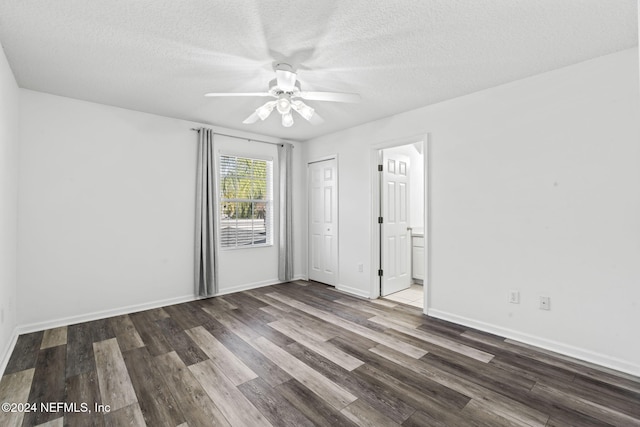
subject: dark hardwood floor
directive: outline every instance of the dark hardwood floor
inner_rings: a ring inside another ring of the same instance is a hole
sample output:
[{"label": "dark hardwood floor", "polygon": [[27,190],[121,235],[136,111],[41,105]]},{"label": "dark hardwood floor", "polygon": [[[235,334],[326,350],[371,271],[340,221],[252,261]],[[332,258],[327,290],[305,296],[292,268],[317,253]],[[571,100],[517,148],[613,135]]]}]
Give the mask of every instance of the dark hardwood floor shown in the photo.
[{"label": "dark hardwood floor", "polygon": [[15,412],[0,412],[0,426],[230,426],[486,426],[640,426],[640,379],[594,366],[491,335],[422,315],[420,309],[386,300],[368,301],[349,296],[317,283],[295,282],[64,327],[20,336],[0,384],[0,402],[14,403]]}]

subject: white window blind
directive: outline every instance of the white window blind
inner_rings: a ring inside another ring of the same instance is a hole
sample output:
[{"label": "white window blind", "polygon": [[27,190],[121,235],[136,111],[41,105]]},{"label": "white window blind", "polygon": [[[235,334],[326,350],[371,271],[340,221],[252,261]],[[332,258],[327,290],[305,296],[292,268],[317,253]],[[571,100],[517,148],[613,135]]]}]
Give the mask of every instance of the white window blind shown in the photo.
[{"label": "white window blind", "polygon": [[272,199],[272,161],[247,158],[225,155],[221,155],[219,171],[220,205],[220,242],[222,248],[244,248],[258,246],[272,245],[273,216]]}]

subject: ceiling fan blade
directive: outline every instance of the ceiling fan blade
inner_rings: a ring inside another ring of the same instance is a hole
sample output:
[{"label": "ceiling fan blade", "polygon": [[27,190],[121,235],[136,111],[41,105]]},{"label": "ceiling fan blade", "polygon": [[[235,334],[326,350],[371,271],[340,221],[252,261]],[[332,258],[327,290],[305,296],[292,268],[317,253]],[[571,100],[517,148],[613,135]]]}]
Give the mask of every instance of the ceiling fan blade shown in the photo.
[{"label": "ceiling fan blade", "polygon": [[360,102],[361,98],[360,94],[349,93],[323,92],[304,91],[300,93],[300,97],[307,100],[326,101],[338,102],[351,103],[355,103]]},{"label": "ceiling fan blade", "polygon": [[246,92],[248,93],[207,93],[203,96],[208,97],[235,97],[256,96],[264,97],[269,96],[274,96],[268,92],[256,92],[252,93]]},{"label": "ceiling fan blade", "polygon": [[297,79],[297,74],[291,71],[275,69],[277,84],[278,88],[284,91],[291,91],[295,88],[295,84]]},{"label": "ceiling fan blade", "polygon": [[260,119],[256,111],[249,116],[249,117],[245,119],[242,123],[247,124],[251,124],[256,122]]},{"label": "ceiling fan blade", "polygon": [[324,119],[315,112],[314,113],[308,121],[313,125],[319,125],[324,123]]}]

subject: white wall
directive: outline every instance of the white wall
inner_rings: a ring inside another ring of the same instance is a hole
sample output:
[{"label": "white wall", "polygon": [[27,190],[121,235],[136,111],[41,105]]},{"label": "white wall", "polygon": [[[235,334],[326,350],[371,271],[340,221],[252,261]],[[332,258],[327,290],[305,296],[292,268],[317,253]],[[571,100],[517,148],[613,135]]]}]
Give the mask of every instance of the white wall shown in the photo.
[{"label": "white wall", "polygon": [[[636,336],[640,315],[640,145],[637,49],[631,49],[364,125],[310,141],[306,150],[310,159],[337,152],[340,157],[340,276],[343,287],[365,294],[373,287],[370,278],[371,218],[371,145],[427,132],[431,133],[431,233],[430,313],[640,375],[640,341],[628,338]],[[521,290],[521,305],[506,303],[509,289]],[[551,311],[542,311],[537,308],[540,295],[551,296]],[[365,273],[357,273],[356,264],[364,261]]]},{"label": "white wall", "polygon": [[16,261],[17,243],[18,170],[18,156],[19,90],[0,44],[0,376],[8,360],[9,352],[12,346],[16,324],[17,265]]},{"label": "white wall", "polygon": [[[194,252],[195,184],[197,135],[188,129],[198,124],[25,90],[21,90],[20,163],[18,322],[25,331],[190,299],[194,296]],[[247,285],[277,281],[277,266],[268,270],[260,268],[273,261],[273,255],[263,259],[264,252],[258,249],[242,260],[224,256],[220,264],[221,292]],[[227,141],[216,137],[216,144],[234,144],[250,152],[253,147],[242,140]],[[300,261],[296,260],[296,274],[302,274]],[[253,142],[256,151],[261,151],[265,145]],[[251,135],[242,135],[264,140],[268,138]],[[230,130],[216,129],[226,134]]]},{"label": "white wall", "polygon": [[294,279],[307,279],[307,268],[308,248],[306,243],[307,237],[307,211],[308,207],[307,196],[307,156],[305,143],[294,144],[294,149],[292,153],[293,183],[293,194],[292,192],[293,204],[292,212],[293,220],[293,237]]}]

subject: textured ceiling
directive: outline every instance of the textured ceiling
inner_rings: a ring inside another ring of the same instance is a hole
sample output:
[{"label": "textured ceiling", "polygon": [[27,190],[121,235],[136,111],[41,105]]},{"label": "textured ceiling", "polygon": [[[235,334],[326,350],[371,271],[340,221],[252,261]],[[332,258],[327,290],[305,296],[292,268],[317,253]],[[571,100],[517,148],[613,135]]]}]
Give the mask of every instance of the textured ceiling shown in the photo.
[{"label": "textured ceiling", "polygon": [[[180,1],[172,0],[1,0],[0,5],[0,40],[19,85],[24,88],[167,116],[295,140],[304,140],[376,119],[434,103],[635,46],[638,42],[636,0],[341,0],[255,0],[251,1],[205,0]],[[204,92],[264,91],[273,77],[273,61],[289,62],[298,69],[298,77],[305,90],[358,92],[363,96],[360,105],[308,101],[325,119],[325,123],[314,127],[296,115],[293,128],[283,128],[276,113],[263,122],[250,125],[240,123],[267,99],[263,98],[204,98]]]}]

